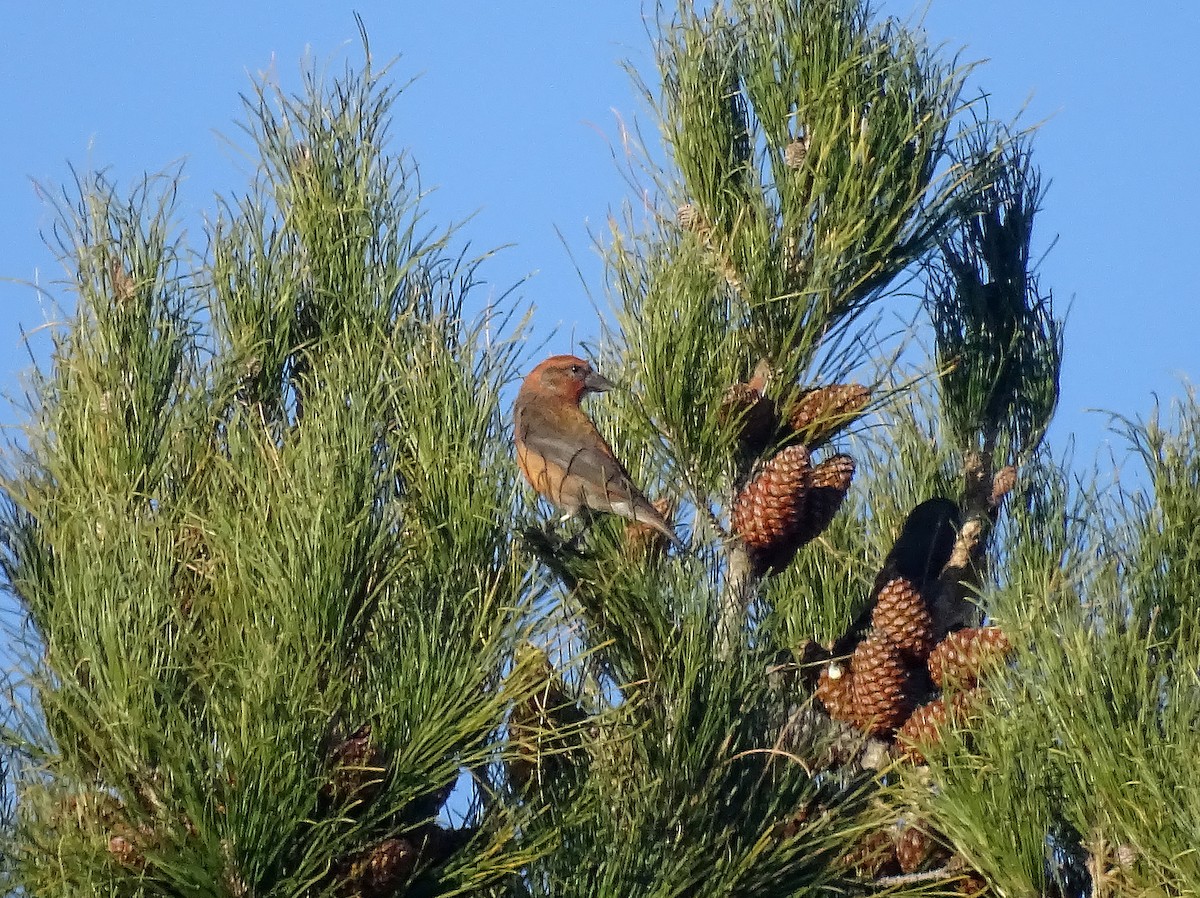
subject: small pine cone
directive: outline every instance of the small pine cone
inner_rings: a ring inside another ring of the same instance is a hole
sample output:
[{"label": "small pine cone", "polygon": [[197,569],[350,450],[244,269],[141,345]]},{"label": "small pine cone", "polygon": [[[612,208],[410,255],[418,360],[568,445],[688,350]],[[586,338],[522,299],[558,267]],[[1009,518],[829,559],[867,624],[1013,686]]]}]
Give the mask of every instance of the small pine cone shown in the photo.
[{"label": "small pine cone", "polygon": [[917,708],[897,731],[897,741],[904,751],[906,757],[916,763],[924,763],[927,759],[927,750],[941,744],[941,730],[948,723],[960,725],[967,719],[972,708],[982,701],[982,691],[977,688],[955,693],[948,699],[944,696]]},{"label": "small pine cone", "polygon": [[990,888],[986,880],[981,873],[973,870],[962,875],[954,884],[958,894],[966,898],[978,898],[990,893]]},{"label": "small pine cone", "polygon": [[676,221],[678,226],[682,229],[688,231],[698,230],[701,226],[701,219],[698,209],[691,203],[684,203],[677,208],[676,215]]},{"label": "small pine cone", "polygon": [[365,724],[331,749],[329,756],[331,771],[329,779],[320,791],[322,798],[339,805],[351,801],[366,803],[375,797],[381,789],[386,773],[386,760],[383,752],[371,742],[371,724]]},{"label": "small pine cone", "polygon": [[129,305],[137,292],[137,283],[131,275],[126,272],[121,261],[113,258],[109,264],[109,273],[114,304],[119,308]]},{"label": "small pine cone", "polygon": [[765,394],[768,388],[775,378],[775,371],[770,361],[765,358],[760,358],[756,363],[749,380],[748,385],[759,392]]},{"label": "small pine cone", "polygon": [[941,738],[940,730],[947,717],[945,702],[941,697],[917,708],[898,730],[896,736],[898,744],[902,747],[905,757],[917,764],[925,763],[927,759],[927,749],[940,743]]},{"label": "small pine cone", "polygon": [[896,853],[901,871],[906,874],[914,873],[925,867],[935,866],[945,862],[950,854],[933,838],[922,824],[915,822],[910,822],[901,829],[895,841]]},{"label": "small pine cone", "polygon": [[840,860],[843,864],[860,875],[869,878],[874,878],[895,873],[898,869],[894,842],[890,833],[882,828],[871,832],[860,838],[854,845]]},{"label": "small pine cone", "polygon": [[718,419],[722,425],[736,427],[738,448],[746,457],[757,458],[770,445],[778,428],[778,414],[774,401],[763,395],[759,389],[749,383],[737,383],[727,390],[718,407]]},{"label": "small pine cone", "polygon": [[790,278],[800,282],[804,281],[809,271],[810,263],[809,258],[803,254],[801,243],[795,233],[786,236],[783,254],[785,272]]},{"label": "small pine cone", "polygon": [[786,416],[797,440],[808,447],[813,448],[833,436],[860,414],[870,398],[870,392],[866,387],[856,384],[835,384],[810,390],[802,394],[795,402]]},{"label": "small pine cone", "polygon": [[855,470],[855,462],[849,455],[837,454],[826,459],[812,469],[810,483],[798,529],[797,538],[798,545],[803,545],[820,535],[830,524],[846,498]]},{"label": "small pine cone", "polygon": [[742,292],[745,288],[745,281],[740,270],[727,252],[714,251],[716,267],[723,277],[730,289],[736,292]]},{"label": "small pine cone", "polygon": [[526,681],[535,685],[535,689],[512,707],[508,722],[509,736],[514,748],[512,755],[505,760],[509,782],[519,791],[554,780],[571,767],[571,751],[577,744],[579,730],[586,720],[586,715],[566,693],[559,678],[544,651],[526,643],[516,653],[513,677],[532,678]]},{"label": "small pine cone", "polygon": [[122,835],[114,835],[109,838],[108,847],[109,853],[118,865],[136,871],[144,870],[146,863],[146,858],[133,840]]},{"label": "small pine cone", "polygon": [[933,619],[928,607],[920,592],[912,582],[903,578],[894,578],[886,583],[878,593],[871,620],[876,634],[898,648],[908,659],[923,663],[929,655],[934,643]]},{"label": "small pine cone", "polygon": [[799,169],[803,164],[808,151],[808,140],[804,137],[799,137],[789,142],[785,148],[784,153],[784,160],[787,167],[791,169]]},{"label": "small pine cone", "polygon": [[834,662],[821,667],[815,694],[832,718],[856,725],[859,723],[855,710],[853,686],[853,673],[844,662]]},{"label": "small pine cone", "polygon": [[314,160],[312,151],[310,147],[307,143],[301,141],[291,148],[288,158],[293,176],[298,176],[302,174],[313,167]]},{"label": "small pine cone", "polygon": [[940,688],[950,684],[965,689],[975,685],[982,670],[1007,655],[1012,646],[1000,627],[991,626],[958,630],[950,634],[937,645],[928,656],[928,666],[931,677]]},{"label": "small pine cone", "polygon": [[420,854],[419,848],[406,838],[388,838],[366,849],[357,855],[345,866],[339,893],[348,896],[360,896],[364,898],[381,898],[395,894],[415,870]]},{"label": "small pine cone", "polygon": [[857,646],[851,658],[851,669],[853,676],[854,713],[859,717],[859,725],[870,735],[883,736],[893,731],[907,719],[912,710],[908,670],[900,653],[893,645],[876,636],[870,636]]},{"label": "small pine cone", "polygon": [[993,511],[998,510],[1004,499],[1016,487],[1017,477],[1017,470],[1015,466],[1009,465],[997,471],[993,477],[991,490],[989,498],[989,506]]},{"label": "small pine cone", "polygon": [[765,464],[760,474],[744,487],[735,499],[732,515],[732,527],[760,563],[778,568],[790,561],[797,547],[795,539],[803,512],[811,477],[810,456],[805,446],[796,445],[784,449]]},{"label": "small pine cone", "polygon": [[775,825],[773,832],[778,839],[785,840],[793,838],[801,832],[811,815],[811,807],[807,804],[802,804],[788,817]]}]

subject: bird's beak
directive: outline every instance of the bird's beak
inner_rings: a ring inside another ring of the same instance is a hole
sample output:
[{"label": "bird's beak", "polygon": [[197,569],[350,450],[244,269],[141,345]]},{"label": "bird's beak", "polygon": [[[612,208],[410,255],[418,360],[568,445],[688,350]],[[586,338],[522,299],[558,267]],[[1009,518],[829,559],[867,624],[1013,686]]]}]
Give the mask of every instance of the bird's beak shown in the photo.
[{"label": "bird's beak", "polygon": [[591,371],[584,380],[584,386],[586,391],[593,392],[604,392],[613,388],[613,384],[606,378],[597,372]]}]

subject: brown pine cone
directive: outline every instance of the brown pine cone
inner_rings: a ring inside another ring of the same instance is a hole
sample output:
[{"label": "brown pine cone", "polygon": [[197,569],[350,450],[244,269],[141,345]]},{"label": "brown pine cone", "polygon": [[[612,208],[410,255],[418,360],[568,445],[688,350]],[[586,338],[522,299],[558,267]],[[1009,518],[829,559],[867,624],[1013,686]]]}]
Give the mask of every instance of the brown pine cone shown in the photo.
[{"label": "brown pine cone", "polygon": [[853,672],[845,662],[834,662],[821,667],[815,694],[824,706],[830,717],[858,726],[860,722],[855,710],[853,687]]},{"label": "brown pine cone", "polygon": [[781,569],[789,563],[798,547],[796,537],[802,517],[812,472],[809,453],[804,446],[796,445],[784,449],[765,464],[759,474],[744,487],[735,499],[731,518],[733,530],[740,536],[761,570],[769,568]]},{"label": "brown pine cone", "polygon": [[810,390],[802,394],[791,407],[785,416],[793,432],[794,438],[810,448],[814,448],[831,437],[850,423],[860,414],[870,399],[870,392],[866,387],[856,384],[835,384]]},{"label": "brown pine cone", "polygon": [[329,753],[331,772],[328,780],[320,791],[321,797],[337,806],[350,801],[368,803],[379,793],[386,775],[387,760],[383,752],[372,743],[372,731],[369,723],[363,725],[350,735],[333,746]]},{"label": "brown pine cone", "polygon": [[918,764],[926,762],[928,748],[939,744],[941,739],[940,730],[947,717],[947,710],[943,698],[938,698],[917,708],[896,733],[897,744],[903,749],[905,757]]},{"label": "brown pine cone", "polygon": [[341,880],[339,894],[364,898],[381,898],[395,894],[411,875],[415,869],[421,852],[410,838],[387,838],[364,850],[340,865],[338,872]]},{"label": "brown pine cone", "polygon": [[990,886],[982,874],[977,871],[971,870],[960,877],[955,883],[956,891],[964,898],[978,898],[985,895],[990,894]]},{"label": "brown pine cone", "polygon": [[914,873],[925,867],[935,866],[945,862],[949,856],[949,852],[934,838],[930,835],[926,827],[921,822],[908,822],[899,832],[895,841],[897,859],[902,872],[906,874]]},{"label": "brown pine cone", "polygon": [[895,847],[891,834],[887,830],[879,829],[863,835],[841,859],[842,864],[864,877],[871,878],[894,874],[898,870]]},{"label": "brown pine cone", "polygon": [[760,389],[749,383],[739,383],[731,386],[726,392],[717,410],[718,419],[722,425],[737,427],[737,448],[745,457],[756,458],[764,452],[774,439],[778,426],[778,412],[774,401],[763,395]]},{"label": "brown pine cone", "polygon": [[899,651],[889,643],[876,636],[870,636],[857,646],[852,656],[850,665],[853,677],[854,713],[859,717],[859,726],[870,735],[881,736],[891,733],[907,719],[912,710],[908,669]]},{"label": "brown pine cone", "polygon": [[903,748],[905,756],[916,763],[924,763],[927,759],[927,750],[942,743],[941,729],[949,723],[961,726],[968,718],[972,708],[977,706],[983,699],[982,691],[977,688],[955,693],[947,700],[944,696],[917,708],[898,730],[896,734],[898,744]]},{"label": "brown pine cone", "polygon": [[1017,470],[1015,466],[1009,465],[996,472],[993,478],[989,501],[989,506],[993,511],[998,509],[1007,495],[1015,488],[1017,481]]},{"label": "brown pine cone", "polygon": [[791,814],[785,819],[778,822],[773,829],[774,835],[781,840],[785,840],[793,838],[802,831],[811,814],[810,804],[802,804]]},{"label": "brown pine cone", "polygon": [[576,747],[580,728],[587,716],[566,693],[562,683],[544,651],[530,644],[524,644],[516,651],[514,672],[509,676],[518,679],[515,689],[522,690],[534,685],[534,690],[513,706],[508,723],[509,737],[515,750],[507,760],[506,769],[509,781],[516,789],[523,791],[536,781],[537,785],[553,780],[567,771],[571,765],[570,752]]},{"label": "brown pine cone", "polygon": [[950,634],[937,645],[928,656],[928,666],[931,677],[940,688],[950,685],[965,689],[975,685],[981,672],[986,666],[997,662],[1011,651],[1011,645],[1000,627],[992,626],[959,630]]},{"label": "brown pine cone", "polygon": [[791,169],[798,169],[803,165],[808,149],[808,141],[806,137],[798,137],[789,142],[785,147],[784,152],[784,157],[785,165]]},{"label": "brown pine cone", "polygon": [[146,864],[146,858],[133,839],[123,835],[112,835],[108,842],[108,852],[118,865],[136,871],[144,871]]},{"label": "brown pine cone", "polygon": [[801,546],[816,538],[829,526],[846,497],[855,471],[855,462],[849,455],[837,454],[824,460],[812,469],[809,489],[798,525],[797,544]]},{"label": "brown pine cone", "polygon": [[900,650],[907,658],[919,662],[924,662],[933,647],[934,634],[932,616],[922,594],[911,581],[898,577],[888,581],[879,591],[872,613],[872,625],[877,634]]},{"label": "brown pine cone", "polygon": [[704,228],[703,222],[699,211],[693,203],[683,203],[677,208],[676,215],[676,223],[682,230],[689,231],[698,231]]}]

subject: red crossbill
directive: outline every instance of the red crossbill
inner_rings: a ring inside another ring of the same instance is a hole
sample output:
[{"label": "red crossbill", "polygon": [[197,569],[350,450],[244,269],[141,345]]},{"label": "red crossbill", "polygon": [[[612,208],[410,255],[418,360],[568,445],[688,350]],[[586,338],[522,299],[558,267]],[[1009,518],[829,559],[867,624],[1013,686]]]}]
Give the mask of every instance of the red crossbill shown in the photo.
[{"label": "red crossbill", "polygon": [[678,550],[685,548],[669,523],[641,492],[579,404],[587,393],[606,391],[613,386],[586,361],[567,354],[545,359],[525,378],[514,404],[513,417],[517,462],[523,474],[536,491],[570,517],[585,508],[617,515],[650,526],[664,535]]}]

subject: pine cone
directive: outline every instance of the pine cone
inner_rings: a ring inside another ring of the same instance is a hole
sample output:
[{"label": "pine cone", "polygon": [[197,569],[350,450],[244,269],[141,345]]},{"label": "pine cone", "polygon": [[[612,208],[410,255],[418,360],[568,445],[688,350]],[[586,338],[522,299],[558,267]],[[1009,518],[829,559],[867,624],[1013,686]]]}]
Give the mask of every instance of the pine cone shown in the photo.
[{"label": "pine cone", "polygon": [[903,873],[908,874],[916,872],[924,867],[935,866],[948,860],[949,854],[939,842],[931,836],[923,824],[916,822],[909,822],[901,829],[895,841],[897,859]]},{"label": "pine cone", "polygon": [[897,742],[902,748],[906,757],[919,765],[927,760],[926,749],[940,743],[941,738],[940,731],[948,716],[944,699],[939,698],[917,708],[898,730],[896,736]]},{"label": "pine cone", "polygon": [[336,894],[350,898],[392,898],[397,895],[419,866],[426,867],[443,864],[477,834],[476,828],[444,829],[436,824],[431,823],[396,836],[387,838],[337,861],[330,872],[337,881]]},{"label": "pine cone", "polygon": [[781,569],[789,563],[798,547],[796,540],[812,473],[809,452],[804,446],[796,445],[784,449],[765,464],[760,474],[744,487],[735,500],[732,515],[732,528],[743,540],[760,570]]},{"label": "pine cone", "polygon": [[[529,682],[540,684],[512,709],[508,722],[509,736],[515,747],[514,755],[507,760],[508,781],[518,790],[525,791],[535,779],[538,785],[552,781],[568,770],[571,762],[568,754],[577,743],[578,729],[587,717],[567,694],[544,651],[527,643],[517,650],[513,677],[530,677]],[[517,689],[528,688],[518,682]]]},{"label": "pine cone", "polygon": [[689,231],[694,230],[698,230],[702,227],[702,223],[699,211],[693,203],[684,203],[677,208],[676,215],[676,220],[677,224],[681,229]]},{"label": "pine cone", "polygon": [[955,883],[958,893],[965,898],[978,898],[985,895],[990,894],[990,886],[982,874],[973,870],[964,874]]},{"label": "pine cone", "polygon": [[821,667],[815,694],[831,717],[857,726],[859,722],[855,709],[853,686],[853,673],[844,662],[834,662]]},{"label": "pine cone", "polygon": [[810,448],[814,448],[834,435],[858,416],[870,399],[870,392],[866,387],[855,384],[835,384],[806,391],[798,398],[785,416],[797,440]]},{"label": "pine cone", "polygon": [[118,865],[139,872],[145,869],[146,863],[146,858],[133,840],[123,835],[112,835],[108,842],[108,851],[110,855]]},{"label": "pine cone", "polygon": [[117,259],[111,259],[109,265],[109,270],[113,301],[118,308],[128,306],[136,295],[138,286],[136,280],[125,270],[122,262]]},{"label": "pine cone", "polygon": [[785,165],[791,169],[798,169],[802,166],[808,151],[808,140],[802,136],[794,139],[787,144],[784,151],[784,157]]},{"label": "pine cone", "polygon": [[[934,498],[921,503],[908,514],[898,537],[886,557],[875,579],[868,601],[852,623],[834,643],[832,649],[834,655],[843,655],[852,651],[867,633],[879,594],[890,581],[899,578],[907,579],[919,590],[923,591],[937,578],[947,563],[954,548],[959,520],[959,510],[956,504],[944,498]],[[939,631],[939,620],[933,619],[935,639]],[[929,608],[932,618],[935,609]]]},{"label": "pine cone", "polygon": [[1000,660],[1011,650],[1011,645],[1000,627],[991,626],[959,630],[950,634],[938,644],[928,656],[928,669],[933,680],[940,687],[951,685],[966,689],[975,685],[984,667]]},{"label": "pine cone", "polygon": [[774,401],[763,395],[761,391],[749,383],[737,383],[727,390],[718,408],[718,419],[722,425],[736,427],[738,448],[745,458],[758,458],[771,443],[778,428],[778,413]]},{"label": "pine cone", "polygon": [[360,852],[349,861],[341,865],[339,894],[364,898],[382,898],[394,895],[415,870],[421,852],[411,839],[401,837],[386,839]]},{"label": "pine cone", "polygon": [[812,811],[809,804],[801,804],[796,810],[785,819],[778,822],[773,829],[773,833],[779,840],[786,840],[796,837],[803,829],[810,817]]},{"label": "pine cone", "polygon": [[830,524],[846,498],[855,470],[855,462],[849,455],[837,454],[826,459],[812,469],[809,488],[799,522],[796,539],[798,546],[804,545],[823,533]]},{"label": "pine cone", "polygon": [[905,756],[917,763],[924,763],[927,759],[927,750],[941,744],[941,730],[948,723],[960,725],[967,719],[971,711],[983,698],[981,690],[973,689],[955,693],[949,699],[939,698],[917,708],[898,730],[896,734],[898,744],[904,749]]},{"label": "pine cone", "polygon": [[334,746],[328,755],[331,769],[329,779],[320,791],[321,797],[337,806],[352,801],[368,803],[380,792],[386,773],[386,759],[382,751],[371,743],[371,725],[367,723]]},{"label": "pine cone", "polygon": [[858,645],[851,658],[851,670],[853,674],[854,713],[858,716],[860,726],[870,735],[882,736],[892,732],[907,719],[912,710],[908,671],[899,650],[879,637],[871,636]]},{"label": "pine cone", "polygon": [[933,647],[933,620],[924,598],[912,582],[903,578],[894,578],[886,583],[879,591],[871,618],[876,634],[896,647],[906,658],[923,663]]},{"label": "pine cone", "polygon": [[996,472],[993,478],[989,501],[989,507],[994,511],[998,509],[1007,495],[1015,488],[1017,481],[1017,470],[1015,466],[1009,465]]},{"label": "pine cone", "polygon": [[869,878],[874,878],[895,873],[898,869],[894,842],[889,832],[879,829],[868,833],[857,841],[854,845],[841,859],[842,863],[860,875]]}]

